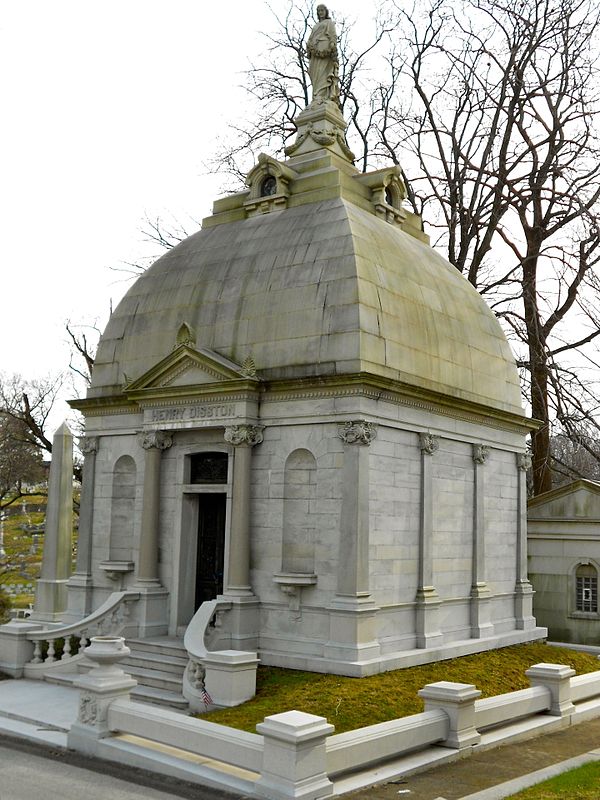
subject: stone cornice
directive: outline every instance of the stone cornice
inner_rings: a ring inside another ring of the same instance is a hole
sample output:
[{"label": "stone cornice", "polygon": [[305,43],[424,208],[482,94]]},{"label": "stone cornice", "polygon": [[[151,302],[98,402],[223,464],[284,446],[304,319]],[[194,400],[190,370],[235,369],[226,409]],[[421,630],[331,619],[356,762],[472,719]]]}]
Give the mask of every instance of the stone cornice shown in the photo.
[{"label": "stone cornice", "polygon": [[271,400],[297,400],[327,397],[352,396],[360,396],[425,410],[490,427],[526,433],[541,427],[541,423],[525,416],[489,407],[466,400],[368,373],[356,373],[348,375],[326,376],[318,378],[275,380],[265,382],[263,402]]},{"label": "stone cornice", "polygon": [[492,428],[518,432],[525,434],[540,427],[541,423],[525,416],[489,407],[466,400],[368,373],[364,372],[344,375],[262,381],[241,378],[236,380],[186,386],[170,386],[126,391],[118,395],[69,401],[71,406],[88,416],[140,413],[146,406],[158,407],[170,405],[183,405],[199,398],[206,402],[233,401],[256,401],[260,396],[261,402],[274,401],[303,400],[332,397],[362,397],[414,408]]},{"label": "stone cornice", "polygon": [[84,398],[69,400],[68,403],[71,407],[81,412],[85,417],[104,416],[112,416],[122,414],[135,414],[140,413],[141,409],[139,405],[120,394],[109,396],[93,398]]},{"label": "stone cornice", "polygon": [[169,405],[184,404],[192,400],[200,398],[207,401],[211,400],[221,400],[225,398],[232,400],[246,400],[255,399],[261,391],[261,386],[256,379],[241,378],[232,380],[183,386],[169,386],[132,390],[134,391],[124,390],[127,398],[136,402],[142,408],[149,405]]}]

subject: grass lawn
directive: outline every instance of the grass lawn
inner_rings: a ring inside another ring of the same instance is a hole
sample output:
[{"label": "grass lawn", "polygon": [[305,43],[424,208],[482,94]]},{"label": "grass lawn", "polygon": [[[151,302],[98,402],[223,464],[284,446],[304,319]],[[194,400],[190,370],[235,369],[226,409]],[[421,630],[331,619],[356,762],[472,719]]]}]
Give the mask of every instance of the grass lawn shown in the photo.
[{"label": "grass lawn", "polygon": [[440,662],[388,672],[365,678],[352,678],[268,667],[258,667],[257,694],[253,699],[238,707],[214,711],[198,717],[254,733],[256,724],[266,716],[294,709],[326,717],[338,733],[408,715],[421,712],[424,706],[416,691],[427,684],[442,680],[474,684],[486,697],[529,687],[524,671],[535,663],[546,662],[570,665],[579,674],[600,670],[600,664],[596,656],[534,642]]},{"label": "grass lawn", "polygon": [[511,796],[506,800],[568,800],[597,800],[600,795],[600,762],[593,762],[543,782]]}]

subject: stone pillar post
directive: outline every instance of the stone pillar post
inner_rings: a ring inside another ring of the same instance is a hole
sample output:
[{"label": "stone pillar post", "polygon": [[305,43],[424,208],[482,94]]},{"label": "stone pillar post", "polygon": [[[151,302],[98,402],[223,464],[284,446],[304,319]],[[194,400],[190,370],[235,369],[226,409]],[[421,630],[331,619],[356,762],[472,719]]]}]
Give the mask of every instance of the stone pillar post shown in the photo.
[{"label": "stone pillar post", "polygon": [[252,424],[239,424],[225,428],[224,435],[225,441],[234,446],[231,515],[229,531],[229,542],[226,548],[227,560],[224,590],[224,595],[233,603],[228,618],[233,648],[241,650],[254,650],[258,645],[258,601],[252,590],[250,580],[250,542],[251,520],[250,496],[252,456],[252,449],[263,441],[263,427]]},{"label": "stone pillar post", "polygon": [[73,437],[65,422],[57,430],[53,438],[52,462],[50,470],[41,574],[36,587],[36,599],[32,619],[55,622],[60,620],[67,608],[67,584],[71,571],[71,564],[73,520]]},{"label": "stone pillar post", "polygon": [[549,690],[551,701],[548,713],[553,716],[563,717],[572,715],[576,709],[571,698],[571,678],[576,674],[575,670],[565,665],[541,663],[534,665],[525,672],[532,687],[543,686]]},{"label": "stone pillar post", "polygon": [[165,634],[168,629],[167,607],[168,593],[160,584],[158,566],[160,507],[160,482],[162,453],[172,445],[172,436],[168,433],[157,430],[142,433],[139,438],[140,445],[144,448],[145,454],[141,530],[137,569],[136,588],[140,589],[140,598],[137,607],[138,635],[142,637]]},{"label": "stone pillar post", "polygon": [[518,474],[518,497],[517,522],[515,608],[516,628],[520,630],[528,630],[536,627],[536,621],[533,615],[533,589],[528,579],[527,570],[527,491],[526,474],[532,463],[531,455],[528,453],[516,454]]},{"label": "stone pillar post", "polygon": [[264,749],[263,764],[260,777],[255,786],[257,796],[272,800],[312,800],[333,794],[333,785],[327,776],[326,753],[326,737],[334,732],[334,726],[328,723],[325,718],[297,711],[290,711],[264,718],[264,722],[256,726],[257,732],[264,736]]},{"label": "stone pillar post", "polygon": [[330,658],[355,661],[379,656],[379,647],[375,633],[375,616],[377,608],[371,598],[369,586],[369,446],[376,437],[376,424],[363,420],[355,420],[339,424],[338,436],[344,442],[343,493],[341,512],[337,591],[336,596],[330,605],[330,640],[326,647],[326,656]]},{"label": "stone pillar post", "polygon": [[416,643],[418,648],[431,648],[443,644],[443,637],[439,624],[440,599],[433,583],[433,496],[432,457],[439,447],[439,437],[428,433],[422,433],[419,440],[421,455],[420,514],[419,541],[418,582],[416,598]]},{"label": "stone pillar post", "polygon": [[436,743],[440,746],[461,750],[479,744],[481,737],[475,726],[475,701],[481,696],[481,692],[474,685],[443,681],[427,685],[417,693],[425,702],[425,711],[440,709],[446,713],[449,719],[449,728],[447,738],[442,742]]},{"label": "stone pillar post", "polygon": [[262,427],[244,424],[232,426],[225,429],[224,437],[226,442],[234,445],[232,501],[232,516],[230,528],[229,558],[227,568],[227,582],[225,592],[227,596],[253,597],[253,593],[250,584],[250,495],[252,448],[263,441]]},{"label": "stone pillar post", "polygon": [[68,610],[64,618],[67,623],[79,620],[91,612],[92,582],[91,568],[92,554],[92,536],[94,509],[94,495],[96,460],[99,444],[99,438],[95,436],[87,436],[79,439],[79,448],[84,456],[80,502],[76,571],[71,577],[68,584],[68,593],[69,597]]},{"label": "stone pillar post", "polygon": [[137,580],[140,585],[159,585],[158,566],[159,517],[160,511],[160,473],[162,452],[172,446],[172,435],[158,430],[142,434],[140,442],[145,451],[142,518],[141,523],[141,535],[138,562],[138,571]]},{"label": "stone pillar post", "polygon": [[118,662],[131,653],[122,637],[92,637],[90,645],[84,650],[86,656],[95,666],[86,674],[79,677],[73,682],[74,686],[80,689],[79,705],[77,721],[71,726],[67,739],[68,747],[88,755],[97,755],[99,740],[111,735],[108,723],[108,710],[111,703],[118,698],[128,698],[131,690],[138,684],[118,666]]},{"label": "stone pillar post", "polygon": [[472,568],[471,605],[470,610],[472,638],[483,638],[493,635],[494,629],[490,621],[490,591],[486,582],[485,535],[485,471],[484,466],[489,454],[489,447],[482,444],[474,444],[472,452],[474,465],[474,496],[473,519]]}]

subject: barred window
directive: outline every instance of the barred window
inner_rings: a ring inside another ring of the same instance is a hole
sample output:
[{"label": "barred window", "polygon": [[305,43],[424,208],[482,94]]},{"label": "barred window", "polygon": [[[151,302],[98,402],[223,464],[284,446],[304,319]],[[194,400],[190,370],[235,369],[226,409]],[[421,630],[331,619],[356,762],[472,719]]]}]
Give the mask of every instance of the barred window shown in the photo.
[{"label": "barred window", "polygon": [[195,484],[223,484],[227,483],[228,471],[228,457],[227,453],[217,452],[203,452],[205,453],[194,454],[190,456],[190,483]]},{"label": "barred window", "polygon": [[589,612],[597,613],[598,609],[598,577],[596,569],[590,564],[579,566],[576,571],[576,611]]}]

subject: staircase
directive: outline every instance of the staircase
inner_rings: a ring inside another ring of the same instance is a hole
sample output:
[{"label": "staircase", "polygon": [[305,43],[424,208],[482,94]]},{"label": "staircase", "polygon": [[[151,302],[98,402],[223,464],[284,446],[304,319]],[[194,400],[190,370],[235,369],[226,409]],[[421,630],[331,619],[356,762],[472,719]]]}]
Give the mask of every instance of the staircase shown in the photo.
[{"label": "staircase", "polygon": [[184,711],[188,710],[188,703],[182,695],[183,674],[188,662],[188,655],[180,638],[164,636],[144,639],[127,639],[126,643],[132,652],[120,664],[124,671],[138,681],[138,685],[131,692],[132,699],[177,709]]},{"label": "staircase", "polygon": [[[163,636],[145,639],[127,639],[126,643],[132,653],[118,665],[128,674],[138,681],[138,685],[131,691],[131,698],[137,701],[150,703],[186,712],[189,708],[187,700],[182,695],[183,674],[188,662],[188,655],[180,638]],[[44,675],[44,680],[54,684],[71,685],[78,674],[58,674],[50,672]]]}]

